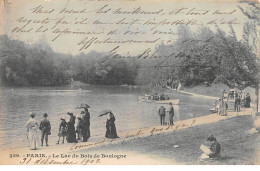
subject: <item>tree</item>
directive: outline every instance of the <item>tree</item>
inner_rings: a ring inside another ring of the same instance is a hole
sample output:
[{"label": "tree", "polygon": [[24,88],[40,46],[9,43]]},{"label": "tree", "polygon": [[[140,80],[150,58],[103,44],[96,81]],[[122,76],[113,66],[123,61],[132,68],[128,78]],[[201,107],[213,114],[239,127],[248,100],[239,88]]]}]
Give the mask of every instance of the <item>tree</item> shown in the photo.
[{"label": "tree", "polygon": [[[254,110],[254,115],[257,116],[258,114],[259,108],[258,110],[259,104],[259,93],[260,73],[259,68],[260,64],[259,59],[259,52],[258,48],[259,46],[259,42],[258,38],[259,34],[258,27],[260,23],[260,12],[259,3],[252,1],[247,1],[249,0],[245,1],[241,1],[241,4],[237,6],[241,11],[247,18],[247,22],[244,23],[243,36],[243,43],[246,47],[240,47],[241,51],[241,52],[245,52],[244,54],[251,62],[256,64],[258,68],[254,68],[256,71],[256,73],[253,73],[254,78],[254,82],[253,86],[255,89],[255,98],[256,96]],[[245,63],[244,68],[246,70],[250,70],[249,66]],[[249,49],[251,53],[246,53],[245,48]]]}]

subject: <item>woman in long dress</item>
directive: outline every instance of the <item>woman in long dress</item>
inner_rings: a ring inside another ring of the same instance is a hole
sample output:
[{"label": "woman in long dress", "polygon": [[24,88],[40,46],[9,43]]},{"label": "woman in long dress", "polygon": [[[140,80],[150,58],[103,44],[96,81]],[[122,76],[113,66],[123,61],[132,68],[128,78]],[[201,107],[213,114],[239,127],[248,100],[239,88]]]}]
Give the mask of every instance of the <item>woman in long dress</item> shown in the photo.
[{"label": "woman in long dress", "polygon": [[116,131],[115,120],[116,120],[114,114],[110,111],[111,112],[107,112],[103,114],[99,115],[99,117],[105,115],[107,115],[106,128],[106,132],[105,137],[108,138],[112,139],[117,138],[119,138]]},{"label": "woman in long dress", "polygon": [[227,102],[222,99],[221,98],[220,107],[220,115],[222,116],[226,116],[227,115],[228,107]]},{"label": "woman in long dress", "polygon": [[84,114],[84,116],[82,118],[82,130],[83,142],[87,142],[90,137],[90,114],[87,108],[83,108],[85,109]]},{"label": "woman in long dress", "polygon": [[25,126],[27,129],[27,137],[30,145],[30,149],[34,150],[38,148],[36,147],[39,147],[39,140],[37,134],[39,126],[38,122],[34,119],[34,118],[36,114],[31,112],[28,114],[30,114],[30,118],[25,125]]},{"label": "woman in long dress", "polygon": [[245,106],[244,104],[245,108],[250,108],[251,99],[249,93],[247,93],[245,99]]},{"label": "woman in long dress", "polygon": [[72,115],[74,114],[69,112],[66,114],[70,115],[70,119],[67,124],[67,142],[70,143],[77,143],[76,137],[75,126],[75,121],[76,117]]},{"label": "woman in long dress", "polygon": [[106,133],[105,137],[108,138],[112,139],[117,138],[119,138],[116,131],[115,120],[116,120],[113,113],[111,112],[107,115],[106,128]]}]

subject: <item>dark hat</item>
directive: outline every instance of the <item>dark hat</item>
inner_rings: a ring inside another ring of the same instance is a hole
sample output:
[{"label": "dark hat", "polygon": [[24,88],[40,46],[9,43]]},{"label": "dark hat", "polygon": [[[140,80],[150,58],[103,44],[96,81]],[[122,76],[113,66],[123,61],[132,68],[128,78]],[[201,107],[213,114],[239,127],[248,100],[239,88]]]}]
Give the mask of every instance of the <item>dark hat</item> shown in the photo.
[{"label": "dark hat", "polygon": [[43,117],[47,117],[48,115],[49,114],[45,113],[44,112]]},{"label": "dark hat", "polygon": [[216,141],[216,138],[212,135],[210,135],[207,139],[207,141]]},{"label": "dark hat", "polygon": [[172,105],[172,102],[169,102],[169,105]]},{"label": "dark hat", "polygon": [[69,112],[67,112],[68,115],[73,116],[73,113]]},{"label": "dark hat", "polygon": [[85,108],[86,109],[91,107],[87,104],[83,103],[80,105],[80,108]]}]

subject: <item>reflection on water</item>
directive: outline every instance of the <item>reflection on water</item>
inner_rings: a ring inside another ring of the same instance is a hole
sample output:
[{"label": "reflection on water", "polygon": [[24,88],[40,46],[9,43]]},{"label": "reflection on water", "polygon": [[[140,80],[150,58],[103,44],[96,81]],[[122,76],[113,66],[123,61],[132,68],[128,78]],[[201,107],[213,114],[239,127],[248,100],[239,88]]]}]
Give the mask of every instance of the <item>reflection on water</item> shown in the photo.
[{"label": "reflection on water", "polygon": [[[93,86],[87,85],[83,87],[75,87],[72,90],[70,87],[26,88],[0,88],[0,98],[1,102],[0,107],[0,113],[1,117],[0,124],[0,148],[15,147],[25,146],[27,145],[25,124],[29,117],[28,113],[31,111],[37,112],[36,119],[41,121],[43,112],[47,112],[52,126],[52,134],[50,138],[53,143],[57,139],[58,129],[60,120],[60,116],[65,114],[70,111],[76,115],[80,114],[80,109],[74,109],[82,103],[86,103],[90,105],[91,121],[90,130],[91,128],[91,136],[105,135],[105,124],[106,118],[98,117],[98,112],[105,109],[111,109],[115,115],[116,119],[117,132],[147,127],[160,124],[159,123],[158,109],[162,104],[146,103],[140,103],[137,97],[144,94],[141,89],[134,88],[130,89],[126,87],[118,86]],[[209,114],[208,109],[213,105],[213,100],[192,97],[173,92],[175,97],[180,99],[180,105],[174,105],[175,113],[174,120],[181,120]]]}]

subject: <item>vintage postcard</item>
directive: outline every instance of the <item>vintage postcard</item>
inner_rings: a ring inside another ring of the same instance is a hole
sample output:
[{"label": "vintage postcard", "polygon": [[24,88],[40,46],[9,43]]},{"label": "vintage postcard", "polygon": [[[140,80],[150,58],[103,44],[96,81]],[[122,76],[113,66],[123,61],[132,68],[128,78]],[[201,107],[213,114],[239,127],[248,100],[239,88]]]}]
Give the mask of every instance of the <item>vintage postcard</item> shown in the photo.
[{"label": "vintage postcard", "polygon": [[260,135],[259,90],[260,73],[259,42],[260,6],[257,0],[131,0],[0,0],[0,157],[0,165],[256,165],[260,164]]}]

